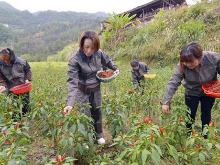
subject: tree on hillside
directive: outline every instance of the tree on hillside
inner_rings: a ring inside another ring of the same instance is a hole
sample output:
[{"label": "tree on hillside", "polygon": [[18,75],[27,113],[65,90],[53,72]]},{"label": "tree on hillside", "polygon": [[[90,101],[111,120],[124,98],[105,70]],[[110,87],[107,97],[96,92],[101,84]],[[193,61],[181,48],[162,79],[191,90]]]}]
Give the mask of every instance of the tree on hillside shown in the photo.
[{"label": "tree on hillside", "polygon": [[1,42],[0,47],[2,43],[6,43],[8,41],[6,40],[12,39],[12,35],[9,29],[4,26],[5,25],[0,24],[0,44]]},{"label": "tree on hillside", "polygon": [[110,36],[110,42],[112,45],[112,40],[114,40],[115,45],[117,41],[123,38],[123,33],[122,33],[124,28],[128,23],[130,21],[136,16],[136,14],[129,17],[130,14],[124,14],[124,13],[119,16],[113,12],[113,15],[109,14],[109,16],[106,20],[109,22],[105,23],[104,22],[104,27],[105,25],[106,29],[103,34],[105,39],[108,40]]}]

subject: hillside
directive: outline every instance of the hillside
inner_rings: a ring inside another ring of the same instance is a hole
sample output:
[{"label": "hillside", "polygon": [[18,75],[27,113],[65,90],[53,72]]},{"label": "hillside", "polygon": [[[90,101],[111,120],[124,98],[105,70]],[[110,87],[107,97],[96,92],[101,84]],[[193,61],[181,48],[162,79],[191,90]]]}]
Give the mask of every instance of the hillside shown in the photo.
[{"label": "hillside", "polygon": [[203,46],[204,50],[215,51],[220,52],[220,30],[220,4],[218,0],[213,0],[211,1],[204,1],[195,5],[191,6],[185,6],[177,8],[174,8],[165,12],[159,12],[159,14],[155,16],[154,20],[150,23],[140,27],[135,27],[123,33],[121,38],[117,40],[115,44],[110,44],[105,37],[102,43],[104,49],[109,52],[112,56],[114,55],[118,60],[126,58],[129,60],[136,58],[140,60],[143,60],[149,63],[151,62],[155,62],[159,65],[166,65],[166,63],[172,63],[177,61],[179,57],[179,53],[182,47],[187,43],[193,41],[197,41]]},{"label": "hillside", "polygon": [[[197,41],[203,46],[204,50],[215,51],[220,52],[220,31],[219,33],[220,25],[220,5],[217,0],[213,0],[212,3],[205,1],[192,6],[185,6],[171,9],[171,10],[159,12],[150,23],[147,23],[136,26],[125,31],[121,34],[121,38],[116,40],[112,43],[112,38],[105,36],[105,33],[103,33],[102,40],[102,49],[110,55],[117,60],[130,60],[135,58],[141,60],[151,63],[151,62],[156,63],[160,66],[164,66],[167,64],[172,63],[177,61],[179,57],[179,53],[183,45],[189,42],[193,41]],[[56,54],[58,60],[59,59],[60,53]],[[67,48],[64,48],[67,54],[68,54]],[[54,56],[54,58],[49,58],[57,61]],[[67,60],[69,58],[62,58]]]},{"label": "hillside", "polygon": [[67,45],[77,41],[80,34],[84,31],[89,29],[94,31],[100,27],[100,22],[106,18],[104,17],[96,16],[101,13],[94,14],[73,12],[62,12],[50,11],[38,12],[33,14],[28,11],[13,10],[14,8],[8,4],[6,8],[6,2],[3,6],[1,2],[0,7],[0,47],[7,46],[13,47],[17,55],[28,54],[32,56],[34,61],[39,61],[46,60],[48,55],[54,54],[61,50]]}]

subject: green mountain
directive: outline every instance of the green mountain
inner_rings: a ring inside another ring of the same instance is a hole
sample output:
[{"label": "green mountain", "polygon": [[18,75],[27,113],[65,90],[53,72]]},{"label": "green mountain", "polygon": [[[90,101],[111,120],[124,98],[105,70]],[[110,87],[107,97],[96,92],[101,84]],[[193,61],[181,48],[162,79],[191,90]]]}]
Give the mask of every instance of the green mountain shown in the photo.
[{"label": "green mountain", "polygon": [[[113,58],[122,61],[136,59],[143,61],[147,63],[154,63],[159,65],[157,66],[164,66],[175,63],[176,64],[179,59],[179,54],[183,46],[188,43],[194,41],[200,43],[204,50],[209,51],[213,51],[220,52],[220,5],[219,0],[213,0],[211,1],[205,1],[196,4],[192,6],[188,6],[176,7],[175,9],[169,10],[165,12],[161,10],[148,24],[143,25],[138,24],[138,25],[126,30],[121,33],[119,38],[114,37],[114,34],[109,34],[113,32],[109,32],[103,33],[102,38],[101,48],[109,55]],[[49,58],[53,61],[57,61],[61,59],[68,59],[68,47],[63,50],[53,57],[55,58]],[[66,51],[66,58],[63,56]],[[69,49],[70,52],[72,49]]]},{"label": "green mountain", "polygon": [[9,4],[3,1],[1,1],[0,4],[1,7],[6,8],[12,11],[20,11]]},{"label": "green mountain", "polygon": [[1,6],[2,2],[0,5],[0,47],[12,47],[18,56],[25,54],[31,55],[35,61],[39,61],[46,60],[48,55],[54,54],[63,49],[65,46],[77,41],[81,33],[86,30],[97,30],[100,26],[100,22],[106,18],[95,14],[72,12],[65,12],[49,11],[37,12],[33,14],[26,10],[24,11],[14,10],[14,7],[4,7],[11,5],[5,3]]}]

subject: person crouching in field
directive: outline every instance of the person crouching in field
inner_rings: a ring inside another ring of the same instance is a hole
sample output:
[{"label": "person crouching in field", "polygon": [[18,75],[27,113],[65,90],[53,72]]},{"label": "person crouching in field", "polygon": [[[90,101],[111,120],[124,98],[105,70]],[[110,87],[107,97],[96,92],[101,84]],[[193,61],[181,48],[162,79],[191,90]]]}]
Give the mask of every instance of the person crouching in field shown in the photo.
[{"label": "person crouching in field", "polygon": [[[31,82],[32,74],[30,66],[26,60],[20,58],[15,56],[14,51],[9,48],[2,48],[0,51],[0,93],[7,92],[5,93],[9,94],[11,93],[10,88],[21,84],[28,83],[30,80]],[[29,111],[28,105],[30,101],[29,100],[29,92],[22,94],[23,100],[22,98],[23,104],[22,113],[25,114]]]},{"label": "person crouching in field", "polygon": [[[72,58],[69,60],[68,67],[68,73],[67,86],[68,90],[67,105],[64,109],[64,113],[65,112],[69,114],[72,111],[75,104],[75,98],[77,98],[77,102],[82,104],[79,109],[80,113],[84,113],[88,116],[91,116],[94,120],[93,124],[97,135],[96,139],[99,145],[106,143],[103,137],[102,124],[101,101],[101,96],[100,83],[96,77],[96,73],[104,66],[115,71],[118,75],[119,71],[118,67],[100,48],[100,41],[98,36],[95,32],[91,31],[86,31],[81,34],[79,42],[79,50],[73,54]],[[91,109],[84,105],[88,103],[91,105]]]},{"label": "person crouching in field", "polygon": [[[180,61],[174,73],[168,82],[167,86],[162,103],[162,111],[165,113],[170,113],[170,101],[178,87],[181,83],[182,79],[184,79],[183,85],[185,89],[185,103],[188,108],[187,114],[189,121],[186,125],[188,129],[188,136],[191,132],[192,128],[192,124],[195,120],[196,113],[199,103],[201,104],[201,109],[202,131],[203,131],[204,126],[209,124],[211,120],[211,110],[215,102],[215,98],[206,95],[201,87],[202,84],[211,80],[217,80],[217,73],[220,74],[220,54],[215,52],[203,51],[202,47],[196,42],[190,42],[183,47],[180,53]],[[203,136],[207,139],[207,134]]]},{"label": "person crouching in field", "polygon": [[149,69],[148,65],[143,62],[139,62],[136,60],[134,60],[130,62],[130,64],[132,68],[131,72],[132,76],[133,86],[134,84],[137,88],[137,89],[143,85],[143,89],[144,88],[144,84],[141,83],[144,83],[146,81],[144,77],[144,74],[148,74],[150,73],[150,69]]}]

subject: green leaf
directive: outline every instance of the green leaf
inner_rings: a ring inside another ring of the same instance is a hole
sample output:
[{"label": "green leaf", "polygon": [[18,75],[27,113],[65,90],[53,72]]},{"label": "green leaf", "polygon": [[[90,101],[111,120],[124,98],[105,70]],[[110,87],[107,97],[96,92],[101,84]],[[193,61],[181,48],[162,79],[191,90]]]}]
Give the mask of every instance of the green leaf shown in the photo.
[{"label": "green leaf", "polygon": [[69,131],[73,134],[74,134],[76,129],[76,125],[73,124],[70,128]]},{"label": "green leaf", "polygon": [[40,109],[43,116],[46,116],[46,112],[42,106]]},{"label": "green leaf", "polygon": [[205,157],[203,153],[199,153],[199,159],[203,162],[205,162]]},{"label": "green leaf", "polygon": [[17,164],[15,160],[10,160],[12,161],[9,161],[7,165],[16,165]]},{"label": "green leaf", "polygon": [[147,150],[145,148],[142,152],[142,165],[144,165],[147,159],[148,155],[152,154]]},{"label": "green leaf", "polygon": [[208,145],[207,149],[210,150],[211,150],[211,149],[213,145],[212,143],[208,143]]},{"label": "green leaf", "polygon": [[160,165],[160,157],[158,153],[158,152],[155,151],[157,150],[152,149],[152,153],[151,156],[152,162],[156,165]]},{"label": "green leaf", "polygon": [[178,157],[178,153],[176,149],[176,148],[171,145],[169,145],[169,149],[168,149],[171,156],[173,156],[177,164],[179,164]]},{"label": "green leaf", "polygon": [[130,165],[139,165],[137,164],[139,163],[135,162]]},{"label": "green leaf", "polygon": [[120,162],[125,155],[127,154],[127,150],[124,150],[120,155],[115,161]]},{"label": "green leaf", "polygon": [[194,157],[192,160],[192,165],[198,165],[198,157]]},{"label": "green leaf", "polygon": [[220,150],[220,145],[218,144],[215,145],[218,150]]},{"label": "green leaf", "polygon": [[83,153],[82,145],[79,143],[77,143],[77,147],[79,152],[80,152],[80,155],[84,154]]}]

